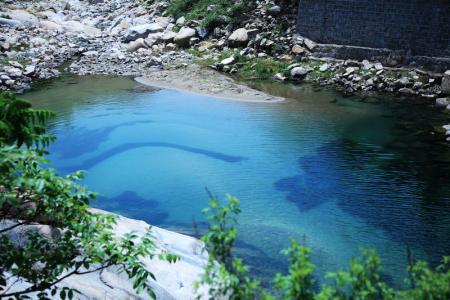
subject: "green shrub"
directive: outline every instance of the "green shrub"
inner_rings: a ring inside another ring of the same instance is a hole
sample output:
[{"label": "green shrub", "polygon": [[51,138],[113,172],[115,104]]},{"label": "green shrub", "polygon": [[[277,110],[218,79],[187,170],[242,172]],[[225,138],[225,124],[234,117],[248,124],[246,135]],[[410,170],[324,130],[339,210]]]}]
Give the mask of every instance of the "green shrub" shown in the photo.
[{"label": "green shrub", "polygon": [[177,18],[183,16],[187,18],[187,20],[201,20],[204,27],[211,28],[223,23],[231,23],[238,24],[245,12],[252,8],[254,4],[253,1],[220,0],[172,0],[170,3],[167,11],[171,15]]},{"label": "green shrub", "polygon": [[[217,299],[224,296],[234,299],[246,300],[257,299],[271,300],[275,299],[294,300],[387,300],[395,299],[402,300],[443,300],[450,299],[450,257],[444,257],[443,264],[434,269],[430,268],[427,263],[420,261],[407,268],[410,275],[406,281],[407,287],[403,289],[394,289],[381,280],[380,272],[381,268],[379,258],[374,250],[361,250],[361,256],[353,259],[348,270],[342,270],[327,275],[335,282],[331,285],[316,287],[313,275],[314,266],[310,261],[311,252],[307,247],[300,245],[295,241],[291,241],[291,246],[282,252],[289,257],[290,264],[286,275],[278,274],[274,280],[274,288],[280,293],[275,296],[262,291],[258,283],[248,275],[248,268],[244,265],[242,260],[233,256],[232,250],[237,234],[237,217],[240,212],[239,202],[236,198],[228,197],[228,202],[222,207],[216,199],[212,200],[209,208],[205,210],[208,217],[209,225],[207,234],[202,238],[206,245],[206,249],[210,252],[210,258],[200,284],[209,284],[210,299]],[[237,262],[237,266],[233,266],[233,262]]]}]

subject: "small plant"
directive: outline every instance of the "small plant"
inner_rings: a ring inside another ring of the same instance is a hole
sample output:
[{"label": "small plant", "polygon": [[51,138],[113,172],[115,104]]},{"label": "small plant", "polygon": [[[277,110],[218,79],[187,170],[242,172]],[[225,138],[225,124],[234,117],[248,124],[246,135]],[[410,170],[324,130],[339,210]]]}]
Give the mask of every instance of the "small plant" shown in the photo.
[{"label": "small plant", "polygon": [[237,216],[240,212],[239,201],[233,197],[228,197],[225,205],[221,206],[216,199],[211,200],[209,207],[205,211],[208,221],[208,233],[202,238],[210,256],[204,275],[199,283],[208,285],[209,299],[228,299],[251,300],[255,299],[272,300],[276,299],[289,300],[419,300],[427,299],[434,300],[445,300],[450,299],[450,257],[444,257],[443,263],[435,269],[431,269],[426,262],[412,263],[408,269],[410,275],[406,281],[408,288],[398,290],[391,287],[381,280],[381,273],[380,259],[374,250],[361,249],[361,256],[353,259],[348,270],[341,270],[335,273],[329,273],[328,277],[334,280],[334,285],[317,286],[313,275],[314,267],[310,260],[311,250],[292,240],[290,247],[282,252],[288,257],[290,263],[287,275],[277,274],[274,280],[275,290],[279,292],[275,296],[261,290],[260,284],[248,275],[248,268],[243,264],[243,260],[233,257],[232,250],[237,234]]}]

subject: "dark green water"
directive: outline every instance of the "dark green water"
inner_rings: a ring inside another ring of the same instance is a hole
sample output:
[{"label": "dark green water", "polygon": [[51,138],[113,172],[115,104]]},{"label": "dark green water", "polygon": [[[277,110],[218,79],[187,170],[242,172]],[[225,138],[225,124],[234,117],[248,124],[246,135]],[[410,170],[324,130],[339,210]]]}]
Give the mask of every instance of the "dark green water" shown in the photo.
[{"label": "dark green water", "polygon": [[446,123],[445,116],[438,116],[432,108],[422,104],[399,102],[392,99],[344,99],[335,92],[310,86],[290,86],[275,84],[258,84],[260,88],[292,99],[284,103],[264,104],[228,101],[168,90],[155,90],[126,79],[86,77],[67,77],[39,86],[36,90],[25,95],[36,107],[51,109],[59,114],[51,130],[59,139],[51,149],[53,165],[64,172],[82,169],[89,172],[85,184],[101,194],[96,206],[148,222],[152,224],[193,234],[193,219],[201,225],[201,209],[207,206],[208,199],[205,187],[217,195],[231,194],[241,199],[240,236],[236,252],[246,259],[255,274],[266,279],[287,266],[285,260],[279,252],[288,245],[290,238],[304,240],[313,250],[313,259],[319,275],[347,265],[360,246],[378,249],[387,277],[398,284],[406,266],[406,246],[410,246],[417,257],[425,259],[434,264],[450,252],[450,148],[435,141],[431,133],[432,126]]}]

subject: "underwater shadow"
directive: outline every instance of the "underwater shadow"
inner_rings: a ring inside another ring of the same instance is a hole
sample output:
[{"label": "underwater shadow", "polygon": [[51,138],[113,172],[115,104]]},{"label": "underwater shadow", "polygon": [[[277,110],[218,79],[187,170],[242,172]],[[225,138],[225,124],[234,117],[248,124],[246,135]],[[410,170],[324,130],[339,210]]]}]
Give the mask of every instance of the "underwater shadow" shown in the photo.
[{"label": "underwater shadow", "polygon": [[127,126],[132,126],[140,124],[148,124],[155,123],[152,121],[130,121],[128,122],[124,122],[113,126],[109,126],[99,129],[78,128],[75,130],[71,130],[66,133],[60,135],[57,142],[51,146],[51,153],[59,155],[63,159],[68,159],[78,157],[97,150],[100,144],[108,140],[109,135],[114,131],[119,128]]},{"label": "underwater shadow", "polygon": [[162,224],[169,215],[168,212],[162,210],[158,201],[141,197],[133,191],[126,191],[115,197],[107,198],[109,197],[99,196],[92,206],[105,210],[120,214],[131,218],[145,221],[149,224],[156,225]]},{"label": "underwater shadow", "polygon": [[159,142],[142,142],[140,143],[129,143],[118,146],[104,152],[90,159],[84,161],[82,164],[75,166],[67,168],[60,168],[65,172],[72,172],[76,170],[87,170],[109,158],[124,152],[140,148],[155,147],[159,147],[175,149],[183,151],[206,156],[215,159],[220,160],[231,163],[235,163],[243,161],[249,159],[241,156],[235,156],[229,155],[219,152],[211,151],[193,147],[185,146],[171,143]]},{"label": "underwater shadow", "polygon": [[440,262],[443,255],[450,253],[450,241],[447,236],[450,231],[450,195],[446,185],[437,186],[436,182],[450,182],[449,166],[437,166],[432,159],[422,157],[419,162],[409,149],[398,152],[390,151],[385,147],[358,143],[347,140],[328,143],[319,148],[316,153],[300,158],[298,162],[301,174],[281,179],[274,183],[275,188],[286,193],[286,199],[296,204],[300,210],[305,211],[313,209],[329,201],[334,201],[344,211],[363,220],[367,224],[383,229],[392,239],[401,243],[423,249],[432,263]]}]

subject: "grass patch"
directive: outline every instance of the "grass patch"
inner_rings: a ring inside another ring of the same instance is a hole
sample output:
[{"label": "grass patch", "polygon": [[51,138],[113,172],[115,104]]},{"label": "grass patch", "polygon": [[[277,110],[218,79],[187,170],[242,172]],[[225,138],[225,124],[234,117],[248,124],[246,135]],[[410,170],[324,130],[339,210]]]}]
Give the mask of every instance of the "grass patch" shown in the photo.
[{"label": "grass patch", "polygon": [[167,12],[171,15],[177,18],[183,16],[188,20],[197,20],[201,21],[203,26],[207,28],[212,28],[225,23],[231,23],[236,24],[240,23],[244,14],[254,7],[254,1],[218,0],[172,0],[169,5]]}]

